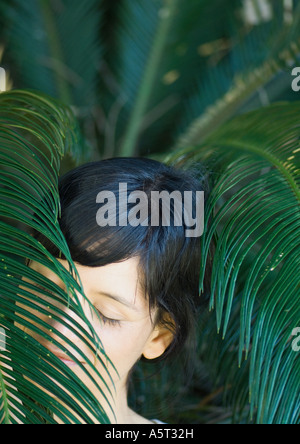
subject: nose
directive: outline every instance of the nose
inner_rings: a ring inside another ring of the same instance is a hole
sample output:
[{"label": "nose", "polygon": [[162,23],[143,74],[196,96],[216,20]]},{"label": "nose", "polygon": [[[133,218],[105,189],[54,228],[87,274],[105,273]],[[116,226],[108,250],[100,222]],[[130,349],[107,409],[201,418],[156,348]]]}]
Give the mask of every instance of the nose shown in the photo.
[{"label": "nose", "polygon": [[82,297],[78,298],[77,305],[73,300],[68,306],[66,302],[61,302],[55,301],[55,306],[53,302],[52,308],[48,308],[49,315],[45,315],[44,320],[47,324],[46,332],[49,337],[48,339],[41,337],[38,338],[39,342],[56,354],[63,352],[68,352],[75,356],[78,360],[82,362],[83,358],[76,348],[83,352],[88,348],[85,343],[88,339],[88,328],[86,324],[76,311],[78,311],[78,304],[81,304],[81,310],[83,310],[83,304]]}]

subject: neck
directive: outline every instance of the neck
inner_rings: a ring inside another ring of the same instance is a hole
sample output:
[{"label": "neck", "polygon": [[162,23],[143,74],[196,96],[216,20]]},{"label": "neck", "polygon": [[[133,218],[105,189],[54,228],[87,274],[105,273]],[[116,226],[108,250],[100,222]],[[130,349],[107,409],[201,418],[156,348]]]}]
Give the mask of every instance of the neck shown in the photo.
[{"label": "neck", "polygon": [[[126,385],[115,387],[115,392],[113,401],[110,395],[108,398],[112,407],[110,407],[107,401],[101,401],[102,406],[107,414],[111,424],[151,424],[151,422],[142,417],[136,413],[128,407],[127,396],[127,390]],[[54,414],[54,418],[58,424],[65,424],[62,420],[55,415]],[[96,417],[92,419],[97,423]]]},{"label": "neck", "polygon": [[109,418],[112,424],[126,424],[131,422],[129,422],[131,411],[128,406],[127,397],[127,391],[124,387],[120,388],[121,387],[116,387],[116,391],[114,397],[112,405],[113,413],[112,413],[110,408],[106,409]]},{"label": "neck", "polygon": [[113,405],[114,415],[112,414],[111,409],[108,414],[110,420],[112,424],[151,424],[151,421],[148,420],[139,415],[129,408],[127,398],[128,397],[127,388],[126,384],[121,388],[116,388],[116,393],[114,403]]}]

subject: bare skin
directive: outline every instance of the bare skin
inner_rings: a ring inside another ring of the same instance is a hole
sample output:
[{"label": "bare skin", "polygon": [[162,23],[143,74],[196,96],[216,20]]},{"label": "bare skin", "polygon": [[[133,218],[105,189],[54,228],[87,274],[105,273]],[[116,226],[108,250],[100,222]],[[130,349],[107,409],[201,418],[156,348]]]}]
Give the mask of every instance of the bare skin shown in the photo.
[{"label": "bare skin", "polygon": [[[148,359],[153,359],[161,356],[172,341],[172,333],[166,328],[152,324],[155,317],[155,310],[150,316],[148,303],[139,285],[138,272],[138,258],[132,258],[123,262],[96,268],[86,267],[76,264],[86,297],[99,313],[100,317],[90,310],[87,303],[82,300],[82,305],[86,315],[101,339],[106,353],[114,364],[119,376],[115,375],[113,382],[116,390],[113,401],[113,408],[115,416],[106,408],[107,413],[111,422],[121,424],[151,424],[152,422],[140,416],[128,407],[127,398],[127,381],[129,373],[138,360],[144,355]],[[33,336],[47,348],[60,357],[75,372],[94,394],[95,386],[81,368],[62,354],[60,350],[54,347],[51,341],[47,342],[30,331],[27,332]],[[50,319],[45,315],[43,320],[79,347],[81,351],[93,360],[89,349],[73,332],[56,320]],[[62,287],[63,285],[55,274],[40,264],[33,262],[31,267]],[[68,349],[61,339],[53,334],[53,338]],[[79,324],[83,325],[83,321],[73,314],[72,315]],[[99,398],[105,407],[105,402],[99,392]],[[67,261],[60,261],[67,269]],[[103,369],[99,363],[99,371],[103,373]],[[112,386],[112,382],[107,379],[107,384]],[[35,312],[42,320],[42,314]],[[65,312],[69,309],[64,307]],[[82,361],[83,366],[87,365]],[[70,350],[75,356],[75,352]]]}]

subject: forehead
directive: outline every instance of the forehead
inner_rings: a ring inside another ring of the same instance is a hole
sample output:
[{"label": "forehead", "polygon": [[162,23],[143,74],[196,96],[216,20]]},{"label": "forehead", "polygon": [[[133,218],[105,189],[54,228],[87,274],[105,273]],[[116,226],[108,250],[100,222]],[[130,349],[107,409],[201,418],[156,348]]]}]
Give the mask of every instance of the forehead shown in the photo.
[{"label": "forehead", "polygon": [[[131,258],[119,263],[115,263],[100,267],[87,267],[76,263],[76,267],[78,272],[85,292],[87,297],[99,294],[109,294],[117,296],[131,304],[135,305],[137,309],[149,311],[149,304],[145,297],[144,293],[140,284],[139,263],[139,258]],[[59,279],[52,271],[37,263],[34,263],[30,266],[59,285]],[[67,261],[58,259],[60,263],[68,269]]]},{"label": "forehead", "polygon": [[115,263],[100,267],[87,267],[76,264],[77,269],[80,275],[85,290],[98,291],[120,295],[124,298],[129,298],[128,302],[134,303],[134,299],[138,297],[141,292],[139,281],[139,262],[137,258],[132,258],[119,263]]}]

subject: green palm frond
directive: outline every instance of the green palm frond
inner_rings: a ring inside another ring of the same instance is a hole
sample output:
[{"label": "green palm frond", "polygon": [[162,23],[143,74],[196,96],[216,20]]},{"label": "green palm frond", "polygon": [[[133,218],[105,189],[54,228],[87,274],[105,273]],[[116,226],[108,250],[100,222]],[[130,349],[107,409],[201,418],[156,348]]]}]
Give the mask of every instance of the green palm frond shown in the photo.
[{"label": "green palm frond", "polygon": [[[206,38],[208,30],[211,26],[211,22],[207,23],[208,13],[215,18],[214,10],[220,11],[220,22],[229,20],[230,14],[226,5],[220,0],[215,0],[213,7],[210,2],[193,0],[186,2],[179,0],[144,2],[123,0],[116,10],[115,45],[112,49],[112,64],[117,82],[124,100],[124,122],[118,152],[122,155],[128,156],[136,153],[139,145],[148,144],[148,129],[151,133],[150,138],[154,139],[160,132],[164,134],[166,126],[173,135],[176,128],[175,124],[182,112],[182,105],[198,80],[203,67],[201,58],[197,52],[198,45]],[[234,0],[231,5],[232,8],[236,7],[238,2]]]},{"label": "green palm frond", "polygon": [[[192,91],[186,102],[185,111],[182,115],[182,120],[176,143],[177,148],[197,143],[205,138],[217,128],[238,113],[248,111],[247,106],[250,100],[261,92],[269,103],[279,100],[282,89],[279,83],[283,83],[285,89],[291,89],[291,67],[296,64],[299,59],[300,36],[299,31],[299,11],[300,5],[295,6],[293,23],[284,24],[284,11],[280,5],[273,4],[273,20],[266,24],[261,24],[245,32],[240,37],[238,31],[233,30],[228,42],[227,56],[218,63],[206,67],[197,85],[196,91]],[[276,88],[273,87],[273,93],[268,93],[268,84],[277,79]],[[218,55],[213,52],[214,42],[210,42],[211,58]],[[258,107],[266,105],[258,99]]]},{"label": "green palm frond", "polygon": [[15,0],[2,6],[6,25],[4,34],[9,43],[21,80],[22,88],[33,88],[58,98],[67,104],[76,106],[86,112],[86,105],[91,105],[97,96],[97,89],[99,81],[97,71],[103,51],[103,47],[98,40],[99,30],[101,26],[102,8],[98,0],[79,2],[74,8],[74,2],[69,0],[61,2],[51,2],[43,0],[31,0],[25,3],[19,0]]},{"label": "green palm frond", "polygon": [[151,1],[123,0],[112,2],[105,0],[83,0],[75,6],[71,0],[31,0],[25,3],[20,0],[4,0],[0,6],[4,21],[3,40],[5,47],[5,65],[13,67],[15,85],[21,88],[35,88],[76,107],[86,138],[93,147],[90,151],[90,159],[96,155],[107,157],[138,154],[149,155],[165,153],[169,149],[197,143],[234,115],[278,100],[281,93],[288,94],[291,89],[291,66],[299,59],[299,4],[294,2],[292,20],[287,20],[283,2],[268,1],[272,14],[268,20],[258,17],[257,23],[248,24],[243,11],[245,1],[233,0],[229,3],[219,0],[155,0]]},{"label": "green palm frond", "polygon": [[[212,186],[206,209],[206,225],[202,245],[202,285],[206,266],[212,258],[210,313],[203,313],[199,325],[200,357],[207,366],[217,393],[223,393],[222,414],[235,422],[300,423],[299,355],[291,349],[293,327],[300,327],[299,298],[299,153],[299,96],[291,90],[291,67],[299,61],[299,1],[294,1],[288,15],[285,9],[290,2],[250,0],[259,13],[254,23],[243,15],[244,0],[202,0],[121,0],[115,3],[108,0],[27,0],[2,0],[0,4],[0,54],[4,50],[2,65],[18,87],[39,90],[72,105],[81,125],[85,143],[75,141],[73,118],[68,110],[47,96],[29,91],[15,91],[0,95],[0,271],[2,284],[0,300],[0,341],[3,328],[7,333],[7,351],[0,354],[0,422],[55,422],[52,413],[63,422],[107,422],[107,417],[98,399],[79,383],[66,367],[18,326],[42,332],[47,328],[31,313],[35,307],[61,321],[62,313],[56,306],[62,302],[86,320],[77,295],[83,292],[57,220],[59,209],[57,182],[61,160],[65,154],[73,156],[73,164],[99,157],[139,154],[163,159],[187,167],[197,161],[207,164]],[[69,260],[69,272],[28,234],[29,227],[40,231],[56,245]],[[100,341],[92,330],[84,330],[69,315],[66,320],[98,357],[106,360]],[[67,292],[27,267],[24,258],[37,261],[56,273],[65,284]],[[166,367],[161,386],[157,390],[163,406],[167,406],[168,372]],[[42,307],[35,291],[37,285],[46,288],[38,291],[50,303]],[[268,4],[272,15],[264,19],[260,3]],[[265,106],[283,99],[297,102]],[[196,402],[192,417],[198,422]],[[44,391],[33,382],[42,380]],[[216,245],[214,256],[210,257],[212,243]],[[147,393],[152,396],[154,391],[149,384]],[[227,416],[223,404],[231,406]],[[32,282],[24,284],[24,275]]]},{"label": "green palm frond", "polygon": [[[165,52],[168,35],[173,22],[174,16],[177,12],[178,0],[167,0],[164,5],[164,9],[159,10],[154,2],[138,2],[134,0],[130,2],[126,1],[122,5],[120,17],[122,20],[120,36],[124,45],[128,48],[132,48],[132,53],[125,51],[121,51],[121,55],[127,57],[123,64],[120,64],[120,69],[124,64],[128,69],[130,66],[130,72],[122,71],[121,84],[125,83],[125,87],[120,87],[123,93],[127,94],[126,100],[132,101],[131,111],[131,115],[126,126],[124,137],[120,151],[121,155],[126,156],[132,155],[135,150],[145,115],[147,111],[152,93],[155,89],[155,82],[157,78],[157,74]],[[133,31],[132,31],[132,21],[142,25]],[[145,22],[150,25],[147,30],[144,27]],[[136,63],[133,62],[131,53],[136,59]],[[137,35],[142,36],[146,36],[146,38],[137,38]]]},{"label": "green palm frond", "polygon": [[[291,346],[291,337],[293,329],[300,325],[299,299],[300,295],[300,205],[300,150],[299,141],[300,133],[299,118],[300,106],[297,102],[293,104],[278,104],[237,117],[223,126],[199,146],[179,151],[174,155],[169,155],[169,160],[178,164],[200,161],[209,164],[213,186],[206,208],[206,224],[202,247],[203,251],[202,282],[212,240],[216,243],[212,271],[212,288],[210,306],[216,313],[218,333],[222,331],[221,352],[217,358],[222,369],[221,374],[226,375],[228,396],[236,403],[239,395],[246,404],[245,384],[240,383],[242,376],[248,375],[247,391],[250,402],[249,417],[260,423],[299,423],[299,382],[297,378],[300,368],[299,358]],[[241,369],[232,366],[233,352]]]},{"label": "green palm frond", "polygon": [[[25,423],[54,422],[53,413],[63,423],[89,422],[93,421],[108,422],[107,416],[99,401],[61,361],[26,332],[30,330],[46,340],[53,342],[58,349],[64,350],[60,343],[51,339],[50,326],[35,313],[46,315],[65,325],[85,343],[105,369],[104,360],[108,362],[100,341],[83,311],[78,294],[84,296],[76,269],[59,226],[58,219],[60,208],[58,189],[58,175],[61,157],[69,150],[76,154],[76,130],[74,118],[68,110],[47,96],[28,91],[16,91],[0,94],[0,267],[1,285],[0,308],[0,328],[6,335],[6,349],[0,352],[0,423]],[[29,233],[29,228],[34,228],[55,244],[67,259],[70,267],[68,271],[35,239]],[[66,286],[66,291],[26,265],[28,259],[40,263],[56,274]],[[103,380],[93,362],[63,336],[57,328],[51,327],[57,337],[78,353],[87,362],[98,377]],[[88,325],[86,330],[71,315],[76,313]],[[102,393],[102,389],[94,379],[95,387]],[[93,381],[92,374],[83,369]],[[68,312],[63,311],[62,306],[68,307]],[[78,358],[72,358],[81,365]]]}]

